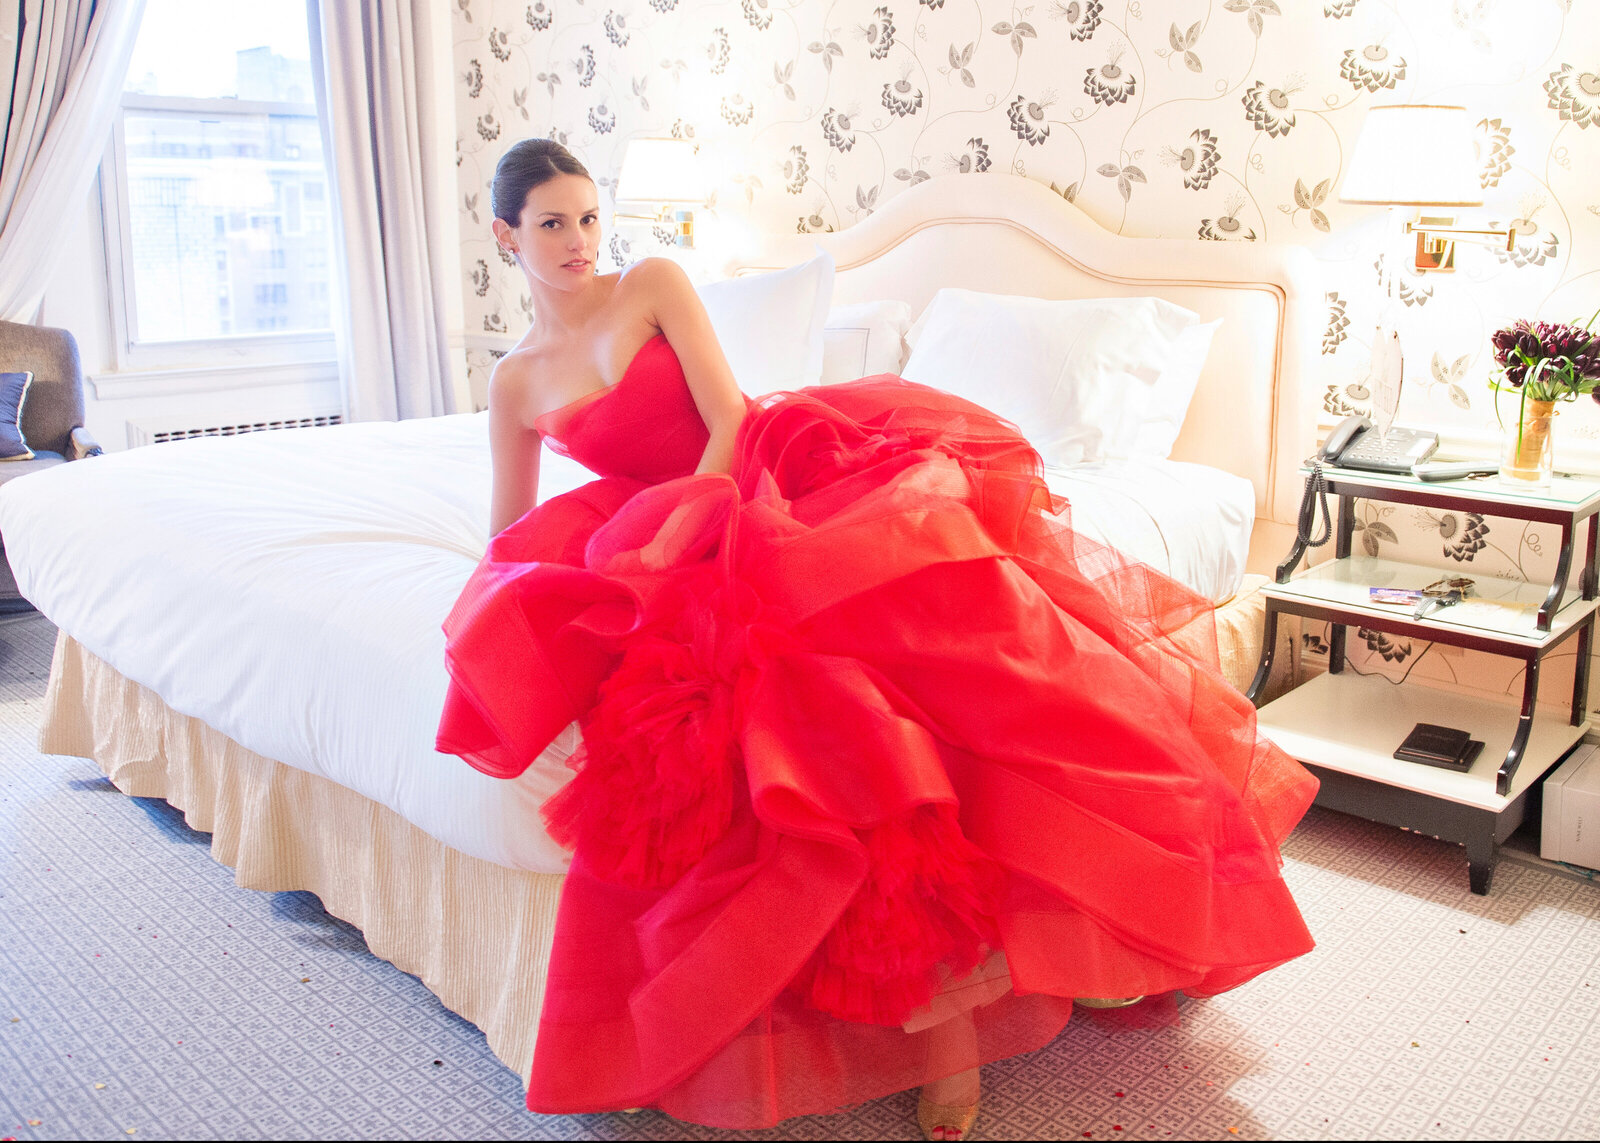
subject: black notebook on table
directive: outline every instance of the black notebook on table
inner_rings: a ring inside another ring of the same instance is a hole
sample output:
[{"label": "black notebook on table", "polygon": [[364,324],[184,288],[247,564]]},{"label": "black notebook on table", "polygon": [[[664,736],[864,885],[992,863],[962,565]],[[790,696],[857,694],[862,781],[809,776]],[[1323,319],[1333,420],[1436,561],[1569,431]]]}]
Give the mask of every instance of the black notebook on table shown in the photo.
[{"label": "black notebook on table", "polygon": [[1394,754],[1395,758],[1464,772],[1470,768],[1484,745],[1482,741],[1472,739],[1467,731],[1432,724],[1418,723]]}]

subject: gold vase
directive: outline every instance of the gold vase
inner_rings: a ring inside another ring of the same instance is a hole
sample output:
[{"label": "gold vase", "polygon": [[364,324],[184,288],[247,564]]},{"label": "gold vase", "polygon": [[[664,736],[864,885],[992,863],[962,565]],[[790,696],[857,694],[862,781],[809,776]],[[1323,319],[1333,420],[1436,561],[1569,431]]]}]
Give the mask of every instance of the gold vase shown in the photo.
[{"label": "gold vase", "polygon": [[1556,414],[1554,401],[1526,400],[1518,408],[1519,417],[1505,421],[1499,473],[1503,483],[1523,489],[1548,487],[1551,483],[1553,467],[1553,422]]}]

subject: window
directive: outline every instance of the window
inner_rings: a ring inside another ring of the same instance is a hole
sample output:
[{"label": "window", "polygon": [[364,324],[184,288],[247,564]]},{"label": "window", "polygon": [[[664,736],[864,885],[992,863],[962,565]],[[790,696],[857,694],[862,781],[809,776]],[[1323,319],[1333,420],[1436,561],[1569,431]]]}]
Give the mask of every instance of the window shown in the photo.
[{"label": "window", "polygon": [[121,113],[102,173],[109,253],[113,262],[113,308],[124,369],[183,364],[226,356],[231,363],[332,359],[330,227],[325,224],[328,194],[321,135],[312,93],[305,0],[255,0],[250,4],[217,4],[212,0],[148,0],[122,99]]}]

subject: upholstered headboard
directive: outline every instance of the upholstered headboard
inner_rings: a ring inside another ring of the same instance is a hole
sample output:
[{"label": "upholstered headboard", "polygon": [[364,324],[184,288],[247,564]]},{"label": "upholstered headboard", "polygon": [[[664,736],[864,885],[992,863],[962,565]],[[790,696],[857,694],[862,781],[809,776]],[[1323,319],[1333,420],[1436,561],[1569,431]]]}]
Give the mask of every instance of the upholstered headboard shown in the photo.
[{"label": "upholstered headboard", "polygon": [[774,237],[732,259],[732,273],[758,272],[799,263],[819,245],[833,255],[837,269],[834,305],[877,299],[903,299],[918,313],[940,287],[952,287],[1054,299],[1155,294],[1199,313],[1204,321],[1223,318],[1173,457],[1209,465],[1249,478],[1257,491],[1257,521],[1250,570],[1266,570],[1286,552],[1302,486],[1297,468],[1314,447],[1315,407],[1304,388],[1304,358],[1317,343],[1313,316],[1320,301],[1310,254],[1302,248],[1239,242],[1130,238],[1110,233],[1046,186],[1017,176],[991,174],[941,176],[905,190],[859,224],[836,234]]}]

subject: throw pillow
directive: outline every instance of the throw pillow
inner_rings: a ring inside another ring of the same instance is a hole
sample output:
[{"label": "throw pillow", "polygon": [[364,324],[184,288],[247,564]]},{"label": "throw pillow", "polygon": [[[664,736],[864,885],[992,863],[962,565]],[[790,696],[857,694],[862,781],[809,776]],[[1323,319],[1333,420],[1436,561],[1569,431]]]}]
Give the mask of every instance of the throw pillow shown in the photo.
[{"label": "throw pillow", "polygon": [[33,459],[34,455],[24,438],[20,424],[21,408],[33,377],[32,372],[0,372],[0,461]]},{"label": "throw pillow", "polygon": [[906,302],[891,300],[882,300],[836,306],[828,312],[823,331],[824,349],[821,384],[833,384],[881,374],[899,374],[906,357],[905,336],[912,324],[912,311]]},{"label": "throw pillow", "polygon": [[823,368],[823,329],[833,289],[834,261],[825,251],[808,261],[784,270],[729,279],[696,288],[741,391],[752,397],[818,384]]},{"label": "throw pillow", "polygon": [[1048,300],[947,288],[938,292],[907,336],[913,348],[904,370],[904,378],[963,397],[1014,423],[1047,465],[1072,465],[1133,453],[1138,429],[1149,415],[1154,390],[1173,357],[1180,334],[1199,319],[1190,311],[1155,297]]}]

